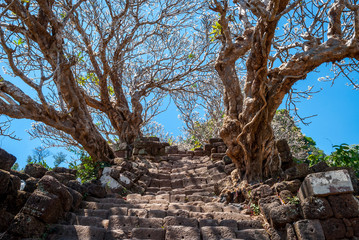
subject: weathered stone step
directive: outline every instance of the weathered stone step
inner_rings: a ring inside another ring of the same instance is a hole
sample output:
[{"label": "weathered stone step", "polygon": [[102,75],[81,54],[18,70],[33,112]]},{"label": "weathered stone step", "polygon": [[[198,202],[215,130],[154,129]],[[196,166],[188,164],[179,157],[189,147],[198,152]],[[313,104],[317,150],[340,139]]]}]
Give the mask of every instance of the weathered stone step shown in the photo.
[{"label": "weathered stone step", "polygon": [[71,225],[60,225],[56,224],[58,225],[53,225],[49,228],[48,232],[50,232],[50,233],[47,238],[49,240],[101,240],[105,238],[106,230],[103,228],[95,227],[91,226]]},{"label": "weathered stone step", "polygon": [[[81,216],[91,217],[95,216],[103,218],[103,219],[107,219],[109,215],[110,210],[100,209],[94,209],[96,210],[90,209],[81,209],[76,212],[76,215]],[[126,213],[127,215],[127,212]]]},{"label": "weathered stone step", "polygon": [[215,240],[232,238],[236,238],[236,231],[233,229],[229,227],[223,226],[204,226],[206,227],[201,227],[200,232],[201,230],[202,240]]},{"label": "weathered stone step", "polygon": [[101,228],[107,228],[108,224],[108,220],[100,217],[92,216],[91,217],[87,216],[77,216],[76,215],[73,226],[74,225],[91,226]]},{"label": "weathered stone step", "polygon": [[164,240],[165,238],[165,229],[161,228],[145,228],[141,226],[141,228],[134,228],[132,231],[132,239],[145,239],[160,240]]},{"label": "weathered stone step", "polygon": [[236,237],[241,239],[252,240],[268,240],[270,239],[268,233],[263,229],[246,229],[244,230],[236,231]]},{"label": "weathered stone step", "polygon": [[199,229],[195,227],[177,226],[168,226],[166,230],[166,234],[165,239],[168,240],[188,239],[195,240],[200,240],[201,238]]}]

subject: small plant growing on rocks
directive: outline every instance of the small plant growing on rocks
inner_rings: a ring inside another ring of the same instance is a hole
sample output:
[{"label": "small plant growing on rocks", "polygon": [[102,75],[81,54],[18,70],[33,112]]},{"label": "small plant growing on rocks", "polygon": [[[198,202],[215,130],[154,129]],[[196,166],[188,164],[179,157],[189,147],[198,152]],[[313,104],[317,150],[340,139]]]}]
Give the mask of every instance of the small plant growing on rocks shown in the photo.
[{"label": "small plant growing on rocks", "polygon": [[260,214],[260,210],[259,205],[255,204],[256,203],[251,203],[250,205],[251,215],[255,215],[256,216]]},{"label": "small plant growing on rocks", "polygon": [[287,200],[288,204],[298,205],[300,202],[299,198],[296,196],[292,196],[294,197],[288,197]]}]

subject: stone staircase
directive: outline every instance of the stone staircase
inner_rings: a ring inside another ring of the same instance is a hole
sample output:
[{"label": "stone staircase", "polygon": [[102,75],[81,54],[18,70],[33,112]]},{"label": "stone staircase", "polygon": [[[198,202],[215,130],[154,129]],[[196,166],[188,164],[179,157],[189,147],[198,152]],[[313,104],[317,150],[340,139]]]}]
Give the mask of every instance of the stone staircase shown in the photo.
[{"label": "stone staircase", "polygon": [[174,155],[167,158],[170,160],[152,164],[154,167],[149,169],[147,180],[148,186],[143,195],[137,194],[129,194],[125,199],[115,194],[105,198],[88,198],[81,203],[80,209],[76,212],[70,213],[65,221],[48,228],[45,238],[53,240],[91,239],[95,240],[104,239],[108,240],[113,239],[189,239],[193,240],[200,239],[241,239],[252,240],[270,239],[263,227],[259,217],[249,215],[241,204],[226,204],[217,202],[214,193],[214,185],[220,180],[226,177],[222,167],[220,168],[206,157],[191,157],[187,155]]}]

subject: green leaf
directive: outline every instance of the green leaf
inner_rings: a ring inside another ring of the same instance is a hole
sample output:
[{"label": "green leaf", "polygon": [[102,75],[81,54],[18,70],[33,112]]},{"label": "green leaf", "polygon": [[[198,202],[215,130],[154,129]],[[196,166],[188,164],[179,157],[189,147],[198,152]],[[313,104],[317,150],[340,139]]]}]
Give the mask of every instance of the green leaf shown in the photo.
[{"label": "green leaf", "polygon": [[193,54],[189,54],[188,57],[190,59],[192,59],[196,56]]},{"label": "green leaf", "polygon": [[26,42],[21,38],[20,38],[16,41],[15,39],[14,42],[15,44],[19,46],[24,43]]}]

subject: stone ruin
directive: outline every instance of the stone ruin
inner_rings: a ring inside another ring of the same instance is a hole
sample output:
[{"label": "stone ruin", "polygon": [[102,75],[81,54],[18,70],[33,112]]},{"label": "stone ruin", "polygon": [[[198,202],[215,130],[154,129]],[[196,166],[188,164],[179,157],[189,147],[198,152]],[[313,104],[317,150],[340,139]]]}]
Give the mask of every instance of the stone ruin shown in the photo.
[{"label": "stone ruin", "polygon": [[359,239],[359,200],[353,195],[358,195],[358,181],[352,169],[329,167],[323,162],[309,168],[307,164],[295,164],[285,141],[278,141],[277,145],[283,162],[283,174],[277,179],[269,179],[263,183],[238,188],[240,181],[234,165],[225,154],[226,147],[221,139],[212,139],[203,148],[192,151],[184,151],[152,137],[139,139],[132,149],[127,146],[114,146],[117,156],[113,166],[104,168],[100,179],[82,185],[76,178],[76,171],[59,167],[49,171],[38,164],[28,164],[23,172],[14,171],[10,169],[17,159],[0,148],[0,239],[169,239],[286,239],[290,240],[329,239]]}]

